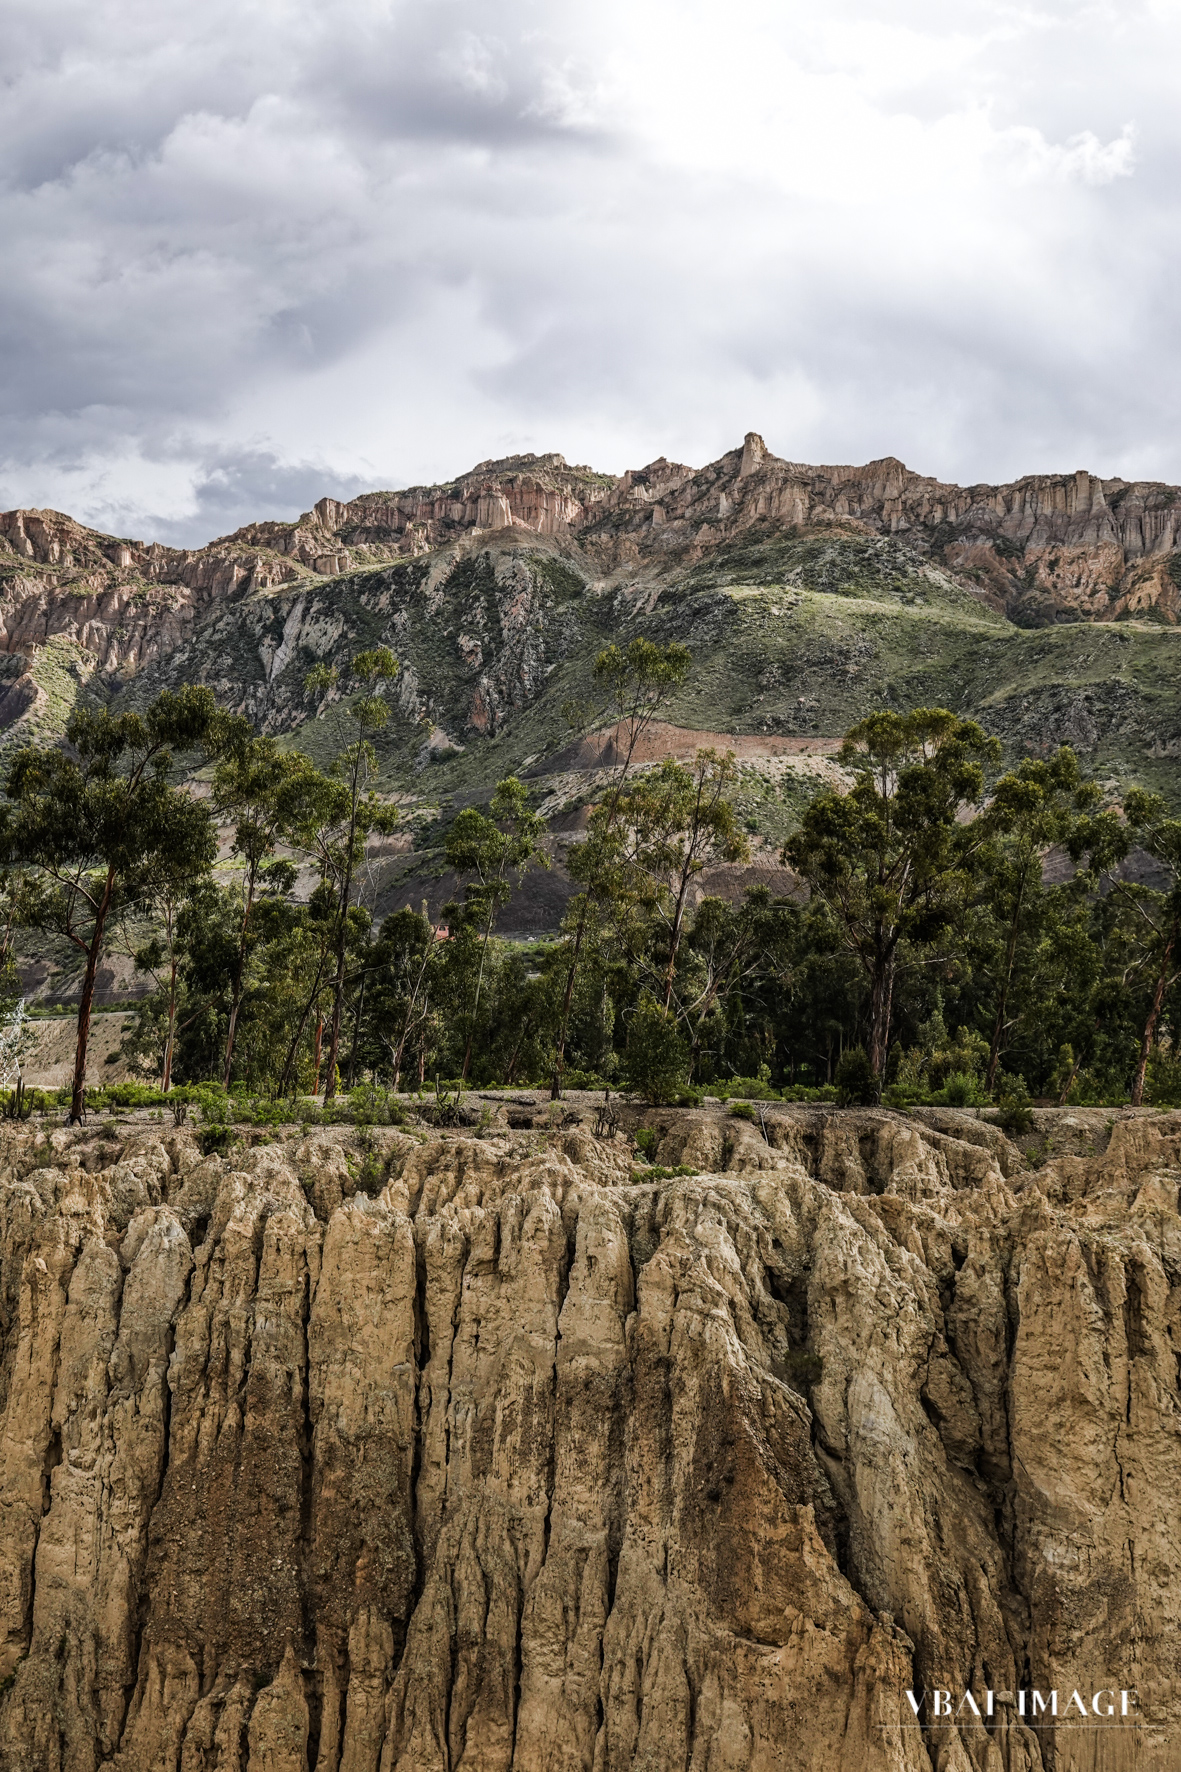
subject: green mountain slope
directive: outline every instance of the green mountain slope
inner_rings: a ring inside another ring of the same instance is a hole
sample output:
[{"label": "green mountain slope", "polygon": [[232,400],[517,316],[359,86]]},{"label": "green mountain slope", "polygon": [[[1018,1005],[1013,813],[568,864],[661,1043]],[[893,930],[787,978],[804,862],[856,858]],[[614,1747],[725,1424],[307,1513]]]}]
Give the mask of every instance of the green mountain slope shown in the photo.
[{"label": "green mountain slope", "polygon": [[1037,477],[1004,488],[950,488],[886,460],[860,469],[808,468],[778,460],[754,437],[701,471],[662,461],[615,481],[547,455],[484,464],[449,485],[322,504],[295,525],[261,524],[188,554],[97,535],[52,512],[0,515],[0,726],[4,748],[58,733],[80,698],[135,706],[164,686],[200,680],[265,729],[323,755],[327,706],[304,693],[307,670],[321,659],[343,667],[361,646],[388,644],[400,660],[395,715],[381,746],[385,786],[426,803],[480,795],[510,769],[535,777],[555,816],[587,787],[569,746],[596,723],[593,660],[604,644],[640,633],[689,646],[695,671],[669,717],[718,741],[743,734],[743,762],[752,780],[750,820],[772,836],[846,728],[872,707],[941,703],[982,719],[1013,756],[1070,742],[1112,786],[1142,780],[1177,802],[1176,761],[1181,752],[1181,629],[1177,625],[1176,490],[1075,476]]}]

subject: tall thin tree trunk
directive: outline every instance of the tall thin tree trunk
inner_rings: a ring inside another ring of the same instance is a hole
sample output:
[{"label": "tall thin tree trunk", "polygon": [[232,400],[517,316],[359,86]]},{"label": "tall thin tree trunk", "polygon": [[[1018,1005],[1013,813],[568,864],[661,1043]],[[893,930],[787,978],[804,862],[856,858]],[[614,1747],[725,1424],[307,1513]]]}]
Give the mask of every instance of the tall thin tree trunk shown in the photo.
[{"label": "tall thin tree trunk", "polygon": [[312,991],[303,1008],[289,1046],[277,1093],[280,1097],[285,1094],[289,1084],[294,1081],[294,1069],[299,1043],[303,1036],[308,1020],[322,989],[322,976],[323,958],[317,966]]},{"label": "tall thin tree trunk", "polygon": [[233,1053],[236,1036],[236,1030],[244,989],[247,931],[252,908],[255,883],[254,867],[252,863],[243,887],[245,901],[239,935],[239,945],[235,970],[223,1068],[223,1086],[228,1093],[230,1085]]},{"label": "tall thin tree trunk", "polygon": [[325,1083],[325,1104],[336,1095],[336,1075],[343,1007],[345,967],[345,934],[343,923],[337,957],[338,969],[333,982],[333,1006],[331,1020],[327,1073]]},{"label": "tall thin tree trunk", "polygon": [[894,961],[892,956],[880,958],[872,980],[870,1011],[870,1063],[879,1097],[885,1072],[889,1038],[894,977]]},{"label": "tall thin tree trunk", "polygon": [[1176,939],[1175,933],[1171,933],[1165,944],[1149,1014],[1145,1024],[1131,1094],[1131,1105],[1137,1107],[1142,1106],[1148,1060],[1150,1055],[1165,993],[1170,982],[1168,975]]},{"label": "tall thin tree trunk", "polygon": [[989,1095],[993,1091],[1000,1060],[1004,1026],[1004,1020],[1015,961],[1015,956],[1020,926],[1020,915],[1024,891],[1023,885],[1019,892],[1006,947],[1005,961],[991,1043],[985,1085]]},{"label": "tall thin tree trunk", "polygon": [[240,1006],[240,997],[236,989],[231,1003],[223,1068],[223,1088],[228,1092],[230,1085],[233,1052],[236,1032],[236,1027]]},{"label": "tall thin tree trunk", "polygon": [[[314,1053],[314,1094],[320,1094],[321,1055],[323,1027],[323,1019],[322,1014],[317,1020]],[[328,1098],[326,1094],[325,1105]]]},{"label": "tall thin tree trunk", "polygon": [[171,1081],[176,1024],[177,977],[178,970],[175,952],[172,957],[170,976],[169,1011],[168,1028],[163,1064],[162,1093],[169,1093],[171,1086]]},{"label": "tall thin tree trunk", "polygon": [[[568,1025],[577,971],[591,907],[591,886],[584,891],[564,993],[555,1052],[555,1061],[550,1099],[561,1099]],[[610,789],[608,797],[608,815],[604,829],[610,831],[614,823],[623,789],[639,737],[655,716],[655,706],[645,719],[632,723],[627,749],[617,776]]]},{"label": "tall thin tree trunk", "polygon": [[113,896],[115,875],[113,869],[109,869],[96,916],[90,944],[88,950],[78,1017],[76,1051],[69,1124],[80,1124],[83,1114],[88,1044],[93,996],[98,962],[100,957],[105,926]]},{"label": "tall thin tree trunk", "polygon": [[348,911],[350,902],[356,836],[360,762],[358,753],[351,784],[351,805],[344,872],[338,908],[338,932],[336,954],[337,968],[333,983],[333,1008],[327,1074],[325,1086],[325,1104],[335,1096],[337,1067],[345,985]]},{"label": "tall thin tree trunk", "polygon": [[515,1081],[516,1069],[521,1049],[525,1036],[526,1028],[522,1026],[513,1049],[505,1080],[507,1085],[512,1086]]},{"label": "tall thin tree trunk", "polygon": [[1067,1104],[1068,1097],[1082,1063],[1081,1053],[1074,1061],[1068,1076],[1059,1096],[1057,1105],[1061,1107]]},{"label": "tall thin tree trunk", "polygon": [[684,918],[684,903],[685,895],[683,890],[678,899],[670,932],[670,940],[669,955],[666,970],[663,1006],[666,1011],[670,1011],[676,972],[676,963],[680,944]]},{"label": "tall thin tree trunk", "polygon": [[564,992],[555,1055],[555,1060],[550,1099],[557,1100],[561,1097],[568,1023],[579,958],[589,912],[589,887],[580,914]]},{"label": "tall thin tree trunk", "polygon": [[356,1010],[354,1016],[353,1032],[347,1076],[347,1085],[350,1090],[354,1087],[355,1068],[360,1026],[363,1008],[366,980],[366,974],[363,970]]},{"label": "tall thin tree trunk", "polygon": [[461,1074],[461,1082],[466,1082],[468,1075],[478,1012],[478,1006],[482,988],[482,979],[492,923],[490,917],[484,931],[472,1011]]}]

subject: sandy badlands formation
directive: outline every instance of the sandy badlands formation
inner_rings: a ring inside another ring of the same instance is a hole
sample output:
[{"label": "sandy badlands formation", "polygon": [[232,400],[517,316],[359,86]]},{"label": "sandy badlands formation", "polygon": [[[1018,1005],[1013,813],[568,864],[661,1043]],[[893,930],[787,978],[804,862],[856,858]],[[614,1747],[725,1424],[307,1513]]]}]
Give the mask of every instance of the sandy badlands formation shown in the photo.
[{"label": "sandy badlands formation", "polygon": [[[424,1134],[323,1130],[203,1158],[190,1132],[152,1123],[45,1133],[7,1129],[0,1150],[0,1304],[3,1329],[0,1554],[3,1643],[0,1766],[130,1772],[538,1772],[1021,1771],[1178,1767],[1181,1454],[1177,1393],[1181,1330],[1181,1115],[1043,1114],[1055,1153],[1038,1168],[971,1115],[774,1109],[766,1130],[703,1111],[659,1115],[662,1163],[694,1174],[642,1182],[624,1137],[595,1138],[592,1124]],[[1148,1720],[1141,1734],[1031,1734],[1002,1696],[1029,1685],[1138,1688]],[[907,1687],[996,1689],[998,1718],[925,1740],[911,1727]]]}]

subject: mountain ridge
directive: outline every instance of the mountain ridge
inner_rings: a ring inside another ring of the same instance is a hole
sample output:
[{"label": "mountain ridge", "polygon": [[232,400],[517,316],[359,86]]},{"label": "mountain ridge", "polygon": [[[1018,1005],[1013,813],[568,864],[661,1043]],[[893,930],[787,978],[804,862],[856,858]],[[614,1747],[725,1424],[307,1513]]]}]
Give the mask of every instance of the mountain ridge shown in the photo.
[{"label": "mountain ridge", "polygon": [[[691,681],[668,712],[681,727],[750,737],[814,739],[823,747],[874,706],[945,705],[975,716],[1001,736],[1010,757],[1072,743],[1104,780],[1136,781],[1176,796],[1181,491],[1156,483],[1101,480],[1083,471],[962,489],[913,472],[890,456],[860,467],[807,467],[769,452],[757,434],[701,469],[662,458],[615,478],[554,454],[510,456],[478,464],[452,481],[343,501],[326,498],[291,523],[257,522],[193,550],[102,535],[57,512],[0,513],[0,750],[62,734],[79,703],[138,706],[162,688],[204,682],[261,728],[314,754],[327,753],[325,717],[346,687],[349,660],[362,646],[389,645],[400,662],[392,721],[381,741],[386,789],[431,802],[486,793],[509,770],[548,776],[567,746],[595,726],[593,660],[604,644],[641,634],[687,645],[695,658]],[[747,814],[773,840],[807,783],[763,771],[779,799],[755,794]],[[308,671],[326,661],[344,672],[340,689],[309,697]]]},{"label": "mountain ridge", "polygon": [[120,581],[179,586],[196,592],[270,588],[309,575],[324,577],[400,557],[415,557],[475,532],[520,528],[538,535],[577,538],[606,572],[640,561],[655,568],[692,559],[760,522],[784,530],[847,523],[869,534],[903,537],[992,598],[1023,626],[1058,619],[1112,619],[1152,608],[1174,623],[1181,612],[1178,579],[1156,569],[1178,550],[1181,489],[1162,482],[1102,478],[1084,470],[962,486],[917,473],[892,456],[855,466],[798,464],[777,456],[751,431],[742,444],[700,469],[661,458],[613,478],[554,452],[489,459],[449,481],[397,490],[375,490],[346,501],[325,497],[293,521],[259,520],[192,550],[103,534],[58,511],[23,509],[0,513],[0,585],[14,588],[30,565],[41,583],[98,590],[92,576],[105,570],[111,587]]}]

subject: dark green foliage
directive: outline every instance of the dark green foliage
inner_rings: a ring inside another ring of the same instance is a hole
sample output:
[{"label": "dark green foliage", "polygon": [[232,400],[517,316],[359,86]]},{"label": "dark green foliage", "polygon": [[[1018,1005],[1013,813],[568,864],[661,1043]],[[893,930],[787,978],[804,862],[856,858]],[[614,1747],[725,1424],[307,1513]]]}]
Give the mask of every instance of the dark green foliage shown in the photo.
[{"label": "dark green foliage", "polygon": [[996,1123],[1011,1137],[1023,1136],[1033,1129],[1032,1107],[1023,1080],[1005,1078],[998,1100],[998,1110],[995,1116]]},{"label": "dark green foliage", "polygon": [[759,1101],[768,1101],[780,1099],[780,1092],[773,1088],[770,1083],[762,1078],[753,1078],[734,1077],[725,1083],[725,1093],[727,1099]]},{"label": "dark green foliage", "polygon": [[1158,1050],[1150,1056],[1147,1068],[1147,1098],[1154,1107],[1171,1108],[1181,1107],[1181,1055],[1174,1051],[1163,1052]]},{"label": "dark green foliage", "polygon": [[999,759],[999,746],[974,722],[962,720],[945,709],[918,709],[906,715],[877,713],[850,730],[839,756],[855,778],[851,791],[821,793],[809,806],[783,853],[823,908],[836,941],[862,968],[869,994],[867,1049],[878,1092],[883,1081],[899,974],[938,952],[934,945],[959,919],[970,884],[975,848],[961,815],[984,798],[984,763]]},{"label": "dark green foliage", "polygon": [[584,582],[577,572],[560,559],[548,554],[535,554],[530,557],[530,563],[537,574],[548,586],[557,598],[565,601],[580,597],[585,589]]},{"label": "dark green foliage", "polygon": [[161,896],[177,895],[212,864],[217,848],[209,809],[174,782],[181,756],[213,753],[238,737],[243,725],[220,714],[208,688],[188,687],[176,693],[165,691],[141,713],[79,710],[67,725],[68,750],[30,746],[16,754],[4,783],[8,802],[0,833],[5,859],[31,871],[22,880],[19,921],[64,938],[85,960],[79,1015],[71,1119],[82,1117],[89,1025],[97,969],[119,911]]},{"label": "dark green foliage", "polygon": [[[1026,1129],[1032,1101],[1181,1100],[1181,827],[1158,798],[1133,790],[1115,814],[1068,749],[1029,757],[996,781],[997,745],[976,725],[940,708],[878,713],[850,729],[841,757],[854,785],[795,802],[786,855],[807,884],[796,902],[758,886],[733,899],[700,892],[705,868],[746,854],[739,812],[760,794],[731,758],[702,750],[694,763],[639,764],[639,741],[689,672],[685,648],[633,637],[600,652],[595,674],[609,741],[586,832],[566,853],[577,887],[559,940],[527,944],[497,939],[496,921],[524,867],[541,862],[548,839],[522,780],[505,775],[491,800],[439,818],[437,866],[455,869],[461,888],[438,922],[404,905],[376,924],[367,904],[366,841],[393,822],[375,787],[369,738],[390,715],[380,691],[395,662],[380,646],[358,654],[345,681],[338,772],[332,776],[219,716],[208,697],[75,724],[78,754],[26,752],[9,770],[7,918],[66,932],[91,972],[106,942],[133,956],[150,985],[123,1043],[145,1081],[68,1097],[72,1110],[189,1114],[211,1148],[297,1123],[396,1125],[407,1113],[395,1092],[419,1090],[410,1113],[442,1127],[492,1123],[467,1090],[547,1078],[571,1087],[626,1088],[653,1105],[696,1105],[707,1092],[753,1123],[761,1101],[983,1107],[1016,1133]],[[217,756],[214,801],[232,832],[232,871],[213,875],[210,823],[201,802],[175,788],[168,735],[197,744]],[[104,803],[127,846],[95,843]],[[371,1143],[362,1145],[361,1185],[383,1186]],[[8,1112],[40,1111],[50,1099],[17,1090]],[[650,1168],[658,1136],[646,1127],[635,1142]],[[334,692],[325,673],[310,673],[309,695]],[[100,931],[95,887],[110,898]],[[860,562],[886,569],[877,545]],[[619,1125],[604,1103],[602,1133]]]},{"label": "dark green foliage", "polygon": [[239,1136],[228,1125],[215,1125],[203,1129],[197,1133],[197,1144],[203,1155],[225,1155],[239,1140]]},{"label": "dark green foliage", "polygon": [[858,1046],[849,1049],[841,1055],[837,1066],[835,1079],[838,1103],[843,1106],[858,1105],[870,1105],[877,1099],[878,1081],[864,1047]]},{"label": "dark green foliage", "polygon": [[673,1016],[645,991],[632,1014],[628,1030],[625,1057],[626,1075],[631,1088],[654,1106],[671,1104],[688,1079],[689,1057],[688,1047]]}]

